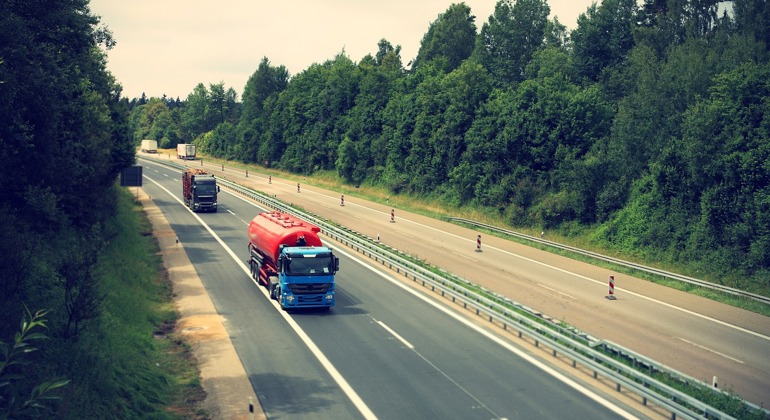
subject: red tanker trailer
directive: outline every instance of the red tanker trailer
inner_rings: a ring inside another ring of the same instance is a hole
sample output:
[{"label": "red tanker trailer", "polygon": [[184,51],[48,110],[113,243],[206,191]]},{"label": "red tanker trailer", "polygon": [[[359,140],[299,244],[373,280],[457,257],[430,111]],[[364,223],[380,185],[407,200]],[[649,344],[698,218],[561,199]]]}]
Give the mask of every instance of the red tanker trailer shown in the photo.
[{"label": "red tanker trailer", "polygon": [[318,235],[321,228],[287,214],[278,212],[264,212],[256,216],[250,223],[248,228],[249,244],[249,266],[252,277],[268,288],[270,296],[278,301],[282,308],[286,309],[306,307],[314,307],[331,308],[334,304],[334,276],[339,268],[339,259],[333,253],[332,249],[323,245]]}]

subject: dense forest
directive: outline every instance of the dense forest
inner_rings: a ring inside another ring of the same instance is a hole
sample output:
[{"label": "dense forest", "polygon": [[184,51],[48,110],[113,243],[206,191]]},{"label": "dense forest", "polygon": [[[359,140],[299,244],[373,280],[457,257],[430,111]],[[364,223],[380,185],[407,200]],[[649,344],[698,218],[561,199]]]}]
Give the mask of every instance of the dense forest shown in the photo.
[{"label": "dense forest", "polygon": [[427,27],[417,56],[404,66],[399,47],[382,38],[375,53],[355,62],[343,53],[292,76],[265,57],[245,85],[240,103],[234,90],[221,84],[198,85],[184,101],[142,97],[131,102],[135,140],[153,138],[164,148],[191,141],[209,155],[274,167],[300,174],[334,170],[346,183],[382,186],[395,193],[417,195],[457,207],[481,207],[508,225],[581,232],[603,248],[679,266],[733,286],[767,292],[770,265],[770,2],[763,0],[644,0],[605,0],[586,9],[571,32],[556,19],[549,19],[550,10],[546,0],[499,0],[492,15],[479,28],[470,8],[463,3],[452,4]]},{"label": "dense forest", "polygon": [[[132,393],[123,393],[114,381],[134,384],[130,374],[117,379],[111,376],[115,368],[145,372],[141,366],[121,366],[117,353],[105,345],[104,331],[114,330],[122,321],[105,317],[105,300],[115,292],[104,285],[106,271],[99,268],[106,249],[117,240],[115,224],[117,197],[124,193],[115,183],[121,170],[135,162],[135,150],[129,124],[129,101],[121,98],[121,87],[107,70],[105,50],[115,44],[110,32],[89,12],[87,0],[0,0],[0,167],[3,171],[0,194],[0,418],[100,418],[131,416],[132,410],[121,411]],[[61,397],[59,407],[51,397]]]}]

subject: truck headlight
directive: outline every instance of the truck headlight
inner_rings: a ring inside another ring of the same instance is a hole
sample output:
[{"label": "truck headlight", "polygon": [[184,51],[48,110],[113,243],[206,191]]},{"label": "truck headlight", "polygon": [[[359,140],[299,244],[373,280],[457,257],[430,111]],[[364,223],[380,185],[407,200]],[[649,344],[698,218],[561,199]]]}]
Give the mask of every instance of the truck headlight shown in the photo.
[{"label": "truck headlight", "polygon": [[293,295],[289,295],[287,296],[286,297],[286,298],[289,303],[293,303],[295,297]]},{"label": "truck headlight", "polygon": [[325,297],[325,298],[327,301],[331,301],[333,298],[334,297],[333,294],[327,294]]}]

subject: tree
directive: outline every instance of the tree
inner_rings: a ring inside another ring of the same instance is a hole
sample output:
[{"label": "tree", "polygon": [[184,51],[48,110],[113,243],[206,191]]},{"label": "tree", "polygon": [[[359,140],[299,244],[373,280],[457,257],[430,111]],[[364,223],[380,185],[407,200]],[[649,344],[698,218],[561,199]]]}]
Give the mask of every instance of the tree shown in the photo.
[{"label": "tree", "polygon": [[240,108],[237,102],[237,94],[233,88],[224,89],[224,81],[216,84],[210,84],[209,88],[208,103],[206,110],[206,115],[205,119],[207,123],[207,128],[212,129],[218,125],[227,122],[231,124],[237,124],[240,117],[239,110]]},{"label": "tree", "polygon": [[605,0],[598,6],[594,2],[585,13],[579,16],[577,29],[573,30],[570,36],[572,43],[574,64],[578,76],[590,82],[596,82],[604,69],[620,64],[634,45],[633,31],[636,6],[636,0]]},{"label": "tree", "polygon": [[522,81],[524,77],[524,71],[534,52],[543,45],[548,24],[549,7],[544,0],[519,0],[514,3],[509,0],[501,0],[496,3],[494,14],[489,17],[488,22],[483,25],[475,48],[475,54],[478,59],[492,75],[498,86],[505,86]]},{"label": "tree", "polygon": [[92,233],[86,237],[73,237],[72,243],[65,243],[59,248],[67,250],[61,254],[58,268],[59,284],[64,296],[64,308],[66,315],[66,326],[64,332],[64,338],[77,339],[85,321],[95,318],[100,314],[103,297],[94,271],[97,263],[97,251],[101,246],[98,229],[94,229]]},{"label": "tree", "polygon": [[475,16],[471,15],[471,10],[465,3],[453,4],[432,23],[422,39],[418,54],[411,69],[416,70],[432,61],[437,60],[442,63],[439,67],[445,72],[449,72],[458,67],[473,51],[476,34]]},{"label": "tree", "polygon": [[209,104],[209,92],[203,83],[199,83],[187,97],[181,121],[182,135],[181,141],[188,143],[201,134],[213,129],[206,117],[211,114],[208,110]]},{"label": "tree", "polygon": [[[674,185],[662,183],[662,190],[673,188],[677,195],[684,195],[699,201],[701,234],[713,239],[719,247],[730,249],[729,266],[752,270],[762,267],[770,267],[770,206],[770,142],[770,103],[766,100],[770,95],[770,66],[748,63],[730,72],[723,73],[717,77],[709,99],[688,111],[682,144],[678,145],[687,169],[686,184],[692,190],[682,191]],[[693,252],[706,251],[693,248]]]},{"label": "tree", "polygon": [[268,123],[268,115],[265,109],[265,103],[270,98],[274,98],[287,88],[289,79],[288,71],[284,66],[272,67],[266,56],[260,63],[257,70],[251,75],[244,89],[242,97],[242,111],[240,121],[238,125],[239,151],[239,158],[247,162],[259,162],[257,155],[263,135]]},{"label": "tree", "polygon": [[734,0],[733,7],[736,29],[739,34],[753,37],[758,41],[763,43],[766,51],[770,51],[770,2],[763,0]]},{"label": "tree", "polygon": [[376,65],[385,67],[390,70],[401,70],[402,66],[400,53],[401,49],[400,45],[393,47],[390,42],[383,38],[378,43],[378,51],[375,57]]}]

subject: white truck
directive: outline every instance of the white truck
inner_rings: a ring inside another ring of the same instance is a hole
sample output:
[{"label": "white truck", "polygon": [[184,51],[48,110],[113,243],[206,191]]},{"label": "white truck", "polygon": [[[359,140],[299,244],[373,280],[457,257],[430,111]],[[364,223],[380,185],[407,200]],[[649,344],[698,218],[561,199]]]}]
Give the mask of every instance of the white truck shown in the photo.
[{"label": "white truck", "polygon": [[146,139],[141,141],[141,152],[144,153],[157,153],[157,141],[155,140]]},{"label": "white truck", "polygon": [[177,144],[177,155],[179,159],[190,160],[196,160],[196,148],[194,144]]}]

